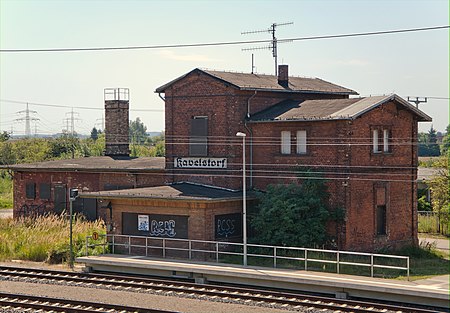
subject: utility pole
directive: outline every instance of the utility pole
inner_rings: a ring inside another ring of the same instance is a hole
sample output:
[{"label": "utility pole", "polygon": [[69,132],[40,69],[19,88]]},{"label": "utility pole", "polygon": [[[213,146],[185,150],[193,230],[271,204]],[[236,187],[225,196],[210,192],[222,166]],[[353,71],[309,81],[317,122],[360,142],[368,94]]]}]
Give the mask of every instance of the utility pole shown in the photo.
[{"label": "utility pole", "polygon": [[37,121],[41,120],[38,118],[32,117],[31,118],[30,113],[35,114],[37,113],[37,111],[29,110],[29,107],[27,102],[26,109],[27,110],[23,110],[16,113],[21,114],[25,113],[25,117],[15,119],[15,121],[25,121],[25,136],[30,137],[31,135],[31,129],[30,122],[33,121]]},{"label": "utility pole", "polygon": [[71,112],[66,113],[66,116],[69,115],[71,116],[63,120],[65,120],[66,121],[67,127],[66,129],[68,133],[69,131],[69,120],[70,122],[70,132],[73,137],[75,134],[75,121],[82,121],[80,120],[82,119],[75,117],[75,115],[79,115],[79,113],[73,111],[73,107],[71,111]]},{"label": "utility pole", "polygon": [[[264,30],[250,31],[240,33],[243,34],[251,34],[255,33],[268,32],[272,34],[272,38],[271,45],[263,47],[245,48],[241,50],[244,51],[263,49],[271,49],[274,60],[275,66],[275,76],[279,75],[278,74],[278,62],[277,57],[278,59],[277,47],[278,43],[292,42],[291,41],[293,40],[278,40],[276,37],[276,29],[278,26],[293,25],[293,21],[288,23],[273,23],[268,29]],[[253,68],[253,63],[252,65],[252,70]],[[253,57],[252,60],[253,62]]]},{"label": "utility pole", "polygon": [[408,95],[407,100],[408,101],[416,104],[416,108],[419,109],[419,104],[422,103],[427,103],[427,97],[421,99],[424,99],[422,100],[419,98],[421,97],[415,97],[415,99],[416,100],[412,99],[414,97],[411,97],[411,99],[410,98]]}]

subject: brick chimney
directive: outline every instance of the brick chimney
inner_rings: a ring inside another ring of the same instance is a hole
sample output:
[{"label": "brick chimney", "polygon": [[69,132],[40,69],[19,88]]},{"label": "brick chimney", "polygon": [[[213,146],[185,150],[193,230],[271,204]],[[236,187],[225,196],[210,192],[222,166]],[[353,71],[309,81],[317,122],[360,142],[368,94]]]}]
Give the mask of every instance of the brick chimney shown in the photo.
[{"label": "brick chimney", "polygon": [[288,65],[279,65],[278,68],[278,84],[286,88],[288,87]]},{"label": "brick chimney", "polygon": [[125,88],[109,88],[104,90],[105,114],[105,134],[106,146],[105,155],[113,157],[129,157],[130,152],[129,145],[129,89]]}]

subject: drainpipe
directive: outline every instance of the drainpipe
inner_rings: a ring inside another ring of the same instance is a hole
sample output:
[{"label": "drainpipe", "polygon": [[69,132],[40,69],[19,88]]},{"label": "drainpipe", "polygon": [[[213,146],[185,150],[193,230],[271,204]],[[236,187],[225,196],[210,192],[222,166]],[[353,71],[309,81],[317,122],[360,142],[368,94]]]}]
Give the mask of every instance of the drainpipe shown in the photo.
[{"label": "drainpipe", "polygon": [[247,122],[250,117],[250,103],[252,99],[256,96],[257,92],[256,90],[255,90],[253,95],[248,98],[247,103],[247,112],[246,116],[244,120],[244,126],[250,135],[249,142],[250,147],[249,156],[249,166],[250,176],[249,174],[250,182],[249,187],[253,189],[253,131],[247,126]]},{"label": "drainpipe", "polygon": [[165,103],[165,99],[162,95],[161,97],[161,93],[158,93],[158,95]]}]

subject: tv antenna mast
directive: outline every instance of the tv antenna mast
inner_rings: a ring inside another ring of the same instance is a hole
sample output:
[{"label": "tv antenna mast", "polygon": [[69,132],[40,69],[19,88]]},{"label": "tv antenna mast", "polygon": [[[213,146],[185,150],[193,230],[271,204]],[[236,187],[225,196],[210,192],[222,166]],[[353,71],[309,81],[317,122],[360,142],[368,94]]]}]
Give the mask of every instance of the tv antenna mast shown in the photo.
[{"label": "tv antenna mast", "polygon": [[[279,26],[291,25],[295,23],[291,22],[287,22],[289,23],[274,23],[267,29],[263,30],[251,31],[241,32],[241,34],[263,33],[267,32],[272,34],[272,41],[270,45],[268,46],[261,47],[247,48],[242,49],[242,51],[246,51],[264,49],[271,49],[275,64],[275,76],[279,75],[278,74],[277,48],[278,43],[292,42],[292,40],[278,40],[276,37],[276,28]],[[252,59],[252,72],[253,70],[253,57]]]}]

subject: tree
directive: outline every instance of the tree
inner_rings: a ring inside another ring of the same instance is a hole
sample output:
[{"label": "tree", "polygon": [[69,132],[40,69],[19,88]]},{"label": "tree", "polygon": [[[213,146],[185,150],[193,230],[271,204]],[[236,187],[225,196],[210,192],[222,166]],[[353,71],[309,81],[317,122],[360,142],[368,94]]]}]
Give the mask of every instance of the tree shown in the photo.
[{"label": "tree", "polygon": [[130,137],[132,145],[133,144],[144,144],[148,136],[146,132],[147,128],[144,124],[140,119],[138,116],[135,121],[130,121],[129,130]]},{"label": "tree", "polygon": [[9,140],[10,136],[10,135],[7,131],[3,131],[3,133],[0,133],[0,142],[3,142]]},{"label": "tree", "polygon": [[[431,200],[433,211],[438,213],[439,221],[440,225],[449,225],[450,212],[449,201],[450,189],[448,167],[448,159],[445,157],[441,157],[435,164],[434,166],[439,169],[437,174],[430,179],[429,184],[431,191]],[[444,230],[440,227],[441,232]]]},{"label": "tree", "polygon": [[[64,134],[50,141],[51,149],[51,156],[55,158],[60,158],[62,159],[74,157],[76,151],[81,151],[80,145],[80,141],[78,137],[68,134]],[[80,153],[81,156],[84,156],[84,153]]]},{"label": "tree", "polygon": [[255,230],[256,234],[254,237],[256,243],[264,244],[288,246],[311,247],[324,244],[328,238],[326,228],[327,222],[331,219],[331,215],[329,205],[329,194],[324,180],[316,179],[306,179],[300,184],[280,185],[269,185],[265,193],[260,194],[259,200],[258,211],[252,215],[250,224]]},{"label": "tree", "polygon": [[98,131],[95,126],[91,131],[91,135],[90,138],[95,141],[98,139],[98,135],[99,135]]},{"label": "tree", "polygon": [[434,129],[432,125],[428,133],[419,133],[418,138],[419,145],[418,154],[420,156],[439,156],[440,154],[440,148],[438,143],[437,142],[437,133],[435,129]]},{"label": "tree", "polygon": [[446,131],[444,135],[442,144],[441,149],[441,155],[445,155],[448,153],[450,146],[450,138],[449,134],[450,130],[450,125],[448,125],[446,129]]}]

